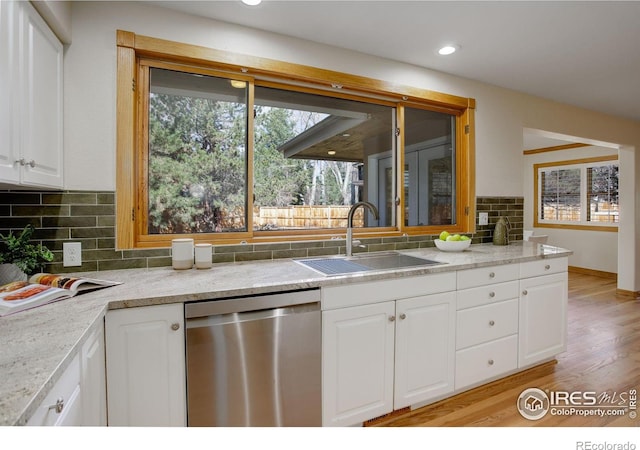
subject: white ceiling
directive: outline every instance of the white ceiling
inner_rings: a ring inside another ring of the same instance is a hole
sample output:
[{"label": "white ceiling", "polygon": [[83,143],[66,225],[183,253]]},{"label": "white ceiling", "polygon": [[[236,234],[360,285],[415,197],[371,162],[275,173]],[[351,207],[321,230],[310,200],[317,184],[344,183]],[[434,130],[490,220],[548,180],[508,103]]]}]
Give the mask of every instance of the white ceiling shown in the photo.
[{"label": "white ceiling", "polygon": [[[497,1],[299,1],[264,0],[258,7],[249,7],[236,0],[162,2],[153,3],[184,12],[361,52],[452,74],[609,114],[640,121],[640,1]],[[437,47],[453,42],[461,48],[448,58],[437,55]]]}]

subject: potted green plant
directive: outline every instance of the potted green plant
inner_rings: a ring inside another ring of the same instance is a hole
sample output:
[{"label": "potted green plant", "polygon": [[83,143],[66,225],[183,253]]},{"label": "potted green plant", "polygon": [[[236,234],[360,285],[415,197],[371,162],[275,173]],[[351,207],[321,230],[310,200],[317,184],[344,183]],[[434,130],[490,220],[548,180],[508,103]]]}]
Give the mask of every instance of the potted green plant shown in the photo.
[{"label": "potted green plant", "polygon": [[30,241],[32,235],[35,230],[33,226],[29,224],[21,231],[19,235],[15,235],[10,231],[6,236],[0,233],[0,285],[15,281],[22,281],[27,279],[27,277],[43,267],[45,263],[53,260],[53,253],[46,247],[41,244],[35,244]]}]

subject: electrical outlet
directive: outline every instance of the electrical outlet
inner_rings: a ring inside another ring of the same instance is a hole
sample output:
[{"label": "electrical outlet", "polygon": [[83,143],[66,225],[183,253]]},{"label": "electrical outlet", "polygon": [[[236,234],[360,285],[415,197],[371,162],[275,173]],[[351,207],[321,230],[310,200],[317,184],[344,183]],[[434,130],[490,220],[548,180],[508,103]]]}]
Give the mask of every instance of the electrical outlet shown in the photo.
[{"label": "electrical outlet", "polygon": [[63,267],[76,266],[82,266],[81,247],[81,242],[63,242]]},{"label": "electrical outlet", "polygon": [[488,225],[488,213],[486,212],[480,212],[479,215],[479,225]]}]

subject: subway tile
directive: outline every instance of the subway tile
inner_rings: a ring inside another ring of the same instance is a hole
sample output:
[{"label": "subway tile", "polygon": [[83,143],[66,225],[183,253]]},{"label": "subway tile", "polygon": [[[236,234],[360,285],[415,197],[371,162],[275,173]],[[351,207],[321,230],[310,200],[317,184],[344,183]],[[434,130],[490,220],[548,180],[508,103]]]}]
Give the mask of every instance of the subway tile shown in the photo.
[{"label": "subway tile", "polygon": [[12,210],[12,216],[68,216],[70,209],[68,205],[45,206],[37,205],[13,205]]},{"label": "subway tile", "polygon": [[97,192],[97,203],[100,204],[115,204],[115,193],[111,192]]},{"label": "subway tile", "polygon": [[215,254],[215,252],[212,256],[212,259],[213,263],[231,263],[235,261],[235,254],[230,252],[229,253],[225,253]]},{"label": "subway tile", "polygon": [[64,192],[60,193],[42,193],[42,203],[46,205],[80,204],[96,204],[96,193],[72,192]]},{"label": "subway tile", "polygon": [[115,215],[115,205],[70,205],[70,215],[76,216],[99,215]]},{"label": "subway tile", "polygon": [[138,268],[147,268],[147,262],[146,258],[134,258],[136,259],[116,260],[98,261],[98,271],[111,270],[133,269]]},{"label": "subway tile", "polygon": [[150,258],[155,257],[171,257],[171,250],[168,248],[162,248],[158,249],[144,249],[126,250],[122,250],[122,257],[126,259],[127,258],[133,258],[146,257]]},{"label": "subway tile", "polygon": [[149,268],[170,266],[172,265],[172,261],[171,257],[151,257],[147,258],[147,263]]},{"label": "subway tile", "polygon": [[116,216],[104,216],[100,215],[102,216],[97,216],[97,226],[102,227],[108,227],[106,226],[115,227],[116,222],[115,217]]},{"label": "subway tile", "polygon": [[106,248],[115,249],[115,238],[111,237],[113,238],[97,238],[96,240],[97,244],[97,248],[106,249]]},{"label": "subway tile", "polygon": [[120,259],[123,259],[123,251],[106,249],[84,250],[83,248],[82,255],[82,260],[93,261],[91,260],[100,261]]},{"label": "subway tile", "polygon": [[420,242],[401,242],[395,244],[396,250],[400,250],[415,249],[420,248]]},{"label": "subway tile", "polygon": [[323,246],[323,242],[321,241],[293,241],[295,242],[291,242],[291,249],[299,249],[303,248],[305,249],[318,248],[322,248]]},{"label": "subway tile", "polygon": [[59,216],[57,217],[54,216],[50,217],[42,217],[42,227],[48,228],[63,227],[71,227],[69,228],[78,227],[96,227],[97,223],[96,217],[94,216],[77,217]]},{"label": "subway tile", "polygon": [[265,260],[272,259],[272,251],[261,251],[259,252],[243,252],[235,253],[235,261],[239,262],[242,261],[248,261]]},{"label": "subway tile", "polygon": [[254,247],[254,251],[273,251],[280,250],[278,251],[286,250],[290,250],[291,248],[291,244],[287,242],[283,243],[277,243],[255,244]]},{"label": "subway tile", "polygon": [[237,245],[213,245],[213,253],[229,253],[246,252],[250,252],[254,250],[254,246],[251,244],[241,244]]},{"label": "subway tile", "polygon": [[323,247],[321,248],[309,248],[307,252],[307,256],[310,257],[327,256],[338,255],[339,253],[339,247]]},{"label": "subway tile", "polygon": [[41,196],[39,193],[31,192],[0,192],[0,204],[5,205],[19,205],[40,204],[41,200]]},{"label": "subway tile", "polygon": [[112,227],[99,227],[94,228],[81,228],[71,229],[71,238],[94,238],[115,237],[115,229]]},{"label": "subway tile", "polygon": [[2,221],[0,226],[0,230],[7,230],[5,231],[13,230],[14,232],[21,231],[26,225],[30,224],[37,228],[41,227],[41,217],[2,217]]},{"label": "subway tile", "polygon": [[296,249],[294,250],[273,250],[273,259],[296,258],[307,257],[307,249]]}]

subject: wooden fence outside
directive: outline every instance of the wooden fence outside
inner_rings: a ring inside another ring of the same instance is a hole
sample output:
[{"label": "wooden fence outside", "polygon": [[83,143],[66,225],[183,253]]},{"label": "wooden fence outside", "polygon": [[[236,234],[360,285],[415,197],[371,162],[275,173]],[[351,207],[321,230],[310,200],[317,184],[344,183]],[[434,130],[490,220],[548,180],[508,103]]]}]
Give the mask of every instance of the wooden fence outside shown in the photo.
[{"label": "wooden fence outside", "polygon": [[[273,207],[254,207],[254,227],[257,229],[298,229],[321,228],[343,228],[347,226],[347,217],[351,205],[334,206],[330,205],[305,205],[303,206]],[[364,225],[364,212],[361,207],[355,211],[353,222],[354,227],[360,227]]]}]

